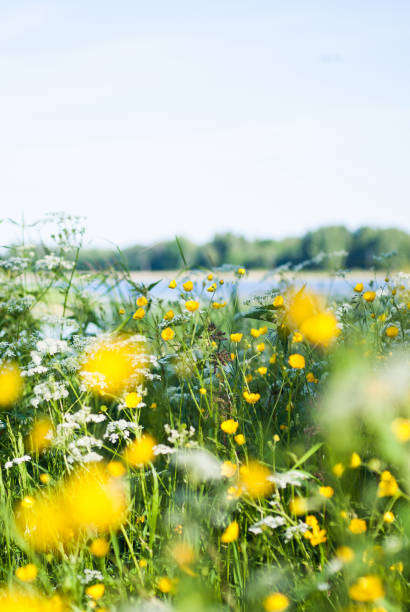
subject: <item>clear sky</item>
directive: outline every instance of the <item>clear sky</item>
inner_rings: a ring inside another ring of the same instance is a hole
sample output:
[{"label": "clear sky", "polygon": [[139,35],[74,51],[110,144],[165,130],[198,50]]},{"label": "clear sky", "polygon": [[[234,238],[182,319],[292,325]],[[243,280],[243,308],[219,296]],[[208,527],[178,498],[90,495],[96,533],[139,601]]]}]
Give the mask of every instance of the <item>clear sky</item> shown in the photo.
[{"label": "clear sky", "polygon": [[[324,0],[117,0],[0,0],[0,217],[19,217],[23,211],[28,221],[57,210],[88,216],[89,238],[102,246],[109,240],[124,246],[134,242],[147,243],[179,234],[203,242],[216,232],[227,231],[268,238],[295,235],[324,224],[395,226],[410,230],[410,3],[406,0]],[[10,239],[10,227],[0,224],[0,241]]]}]

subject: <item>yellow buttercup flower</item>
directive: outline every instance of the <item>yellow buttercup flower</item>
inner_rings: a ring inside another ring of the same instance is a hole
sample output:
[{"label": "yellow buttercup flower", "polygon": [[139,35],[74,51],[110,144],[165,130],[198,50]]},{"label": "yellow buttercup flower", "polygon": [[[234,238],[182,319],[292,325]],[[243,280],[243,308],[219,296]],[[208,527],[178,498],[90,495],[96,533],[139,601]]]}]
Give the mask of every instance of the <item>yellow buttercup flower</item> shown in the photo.
[{"label": "yellow buttercup flower", "polygon": [[376,293],[373,291],[366,291],[363,295],[363,299],[367,302],[372,302],[374,301],[376,297]]},{"label": "yellow buttercup flower", "polygon": [[243,268],[238,268],[237,270],[237,274],[241,276],[243,276],[245,273],[245,269]]},{"label": "yellow buttercup flower", "polygon": [[44,473],[40,474],[39,478],[42,484],[48,484],[51,480],[51,476],[47,473]]},{"label": "yellow buttercup flower", "polygon": [[380,497],[393,496],[399,491],[399,487],[397,482],[393,475],[387,470],[382,472],[380,482],[379,481],[377,496]]},{"label": "yellow buttercup flower", "polygon": [[296,332],[293,334],[292,341],[294,343],[298,343],[303,341],[303,334],[300,333],[300,332]]},{"label": "yellow buttercup flower", "polygon": [[107,465],[107,469],[110,475],[116,478],[120,478],[125,475],[126,470],[122,462],[114,460],[114,461],[109,462]]},{"label": "yellow buttercup flower", "polygon": [[95,538],[97,539],[93,540],[90,546],[90,553],[97,557],[102,557],[106,556],[109,550],[109,544],[107,540],[103,538]]},{"label": "yellow buttercup flower", "polygon": [[336,555],[337,559],[338,559],[344,563],[348,563],[352,561],[353,560],[355,555],[353,549],[348,546],[341,546],[336,549]]},{"label": "yellow buttercup flower", "polygon": [[168,341],[173,339],[175,335],[175,332],[169,327],[166,328],[161,331],[161,336],[164,341]]},{"label": "yellow buttercup flower", "polygon": [[389,511],[388,511],[384,513],[383,518],[384,522],[389,523],[395,522],[394,521],[395,517],[393,512]]},{"label": "yellow buttercup flower", "polygon": [[257,461],[252,461],[247,465],[245,465],[240,468],[240,480],[239,485],[249,496],[254,498],[265,497],[273,491],[274,487],[274,483],[270,480],[271,474],[270,470],[265,466]]},{"label": "yellow buttercup flower", "polygon": [[26,443],[29,452],[34,453],[40,453],[51,446],[52,440],[54,433],[54,428],[49,418],[42,418],[35,422],[27,438]]},{"label": "yellow buttercup flower", "polygon": [[225,477],[230,478],[235,474],[238,466],[230,461],[224,461],[221,466],[221,475]]},{"label": "yellow buttercup flower", "polygon": [[263,376],[264,375],[267,373],[267,367],[263,366],[262,366],[257,369],[257,371],[258,373]]},{"label": "yellow buttercup flower", "polygon": [[101,583],[97,583],[86,588],[85,591],[86,595],[95,600],[102,598],[105,592],[105,585]]},{"label": "yellow buttercup flower", "polygon": [[231,341],[237,343],[238,343],[242,340],[243,334],[244,333],[231,333],[230,336]]},{"label": "yellow buttercup flower", "polygon": [[127,408],[135,408],[142,402],[142,398],[139,394],[135,392],[132,392],[126,395],[125,402]]},{"label": "yellow buttercup flower", "polygon": [[189,300],[185,302],[185,308],[190,312],[195,312],[199,307],[199,302],[195,300]]},{"label": "yellow buttercup flower", "polygon": [[284,299],[282,295],[279,295],[275,297],[273,301],[273,306],[277,308],[282,307],[284,304]]},{"label": "yellow buttercup flower", "polygon": [[364,533],[367,531],[367,525],[365,520],[357,518],[353,518],[350,522],[348,527],[351,532],[356,535]]},{"label": "yellow buttercup flower", "polygon": [[171,289],[175,289],[177,285],[177,284],[176,280],[171,280],[168,286]]},{"label": "yellow buttercup flower", "polygon": [[258,402],[260,398],[261,397],[259,393],[251,393],[247,391],[243,391],[243,396],[246,402],[250,404],[254,404]]},{"label": "yellow buttercup flower", "polygon": [[154,438],[148,434],[143,434],[140,439],[135,440],[125,449],[124,458],[127,463],[132,466],[143,466],[153,461],[155,456],[154,449],[156,442]]},{"label": "yellow buttercup flower", "polygon": [[331,341],[335,339],[338,334],[337,321],[335,316],[330,312],[322,312],[306,319],[301,326],[301,330],[303,334],[309,342],[325,347],[329,345]]},{"label": "yellow buttercup flower", "polygon": [[318,383],[318,379],[316,378],[312,372],[310,372],[306,374],[306,378],[307,382],[312,382],[316,384]]},{"label": "yellow buttercup flower", "polygon": [[167,594],[175,590],[176,586],[177,586],[178,580],[176,579],[171,579],[167,577],[160,577],[157,583],[158,590],[159,589],[162,593]]},{"label": "yellow buttercup flower", "polygon": [[136,310],[133,315],[133,319],[138,320],[143,319],[146,313],[144,309],[144,308],[141,307]]},{"label": "yellow buttercup flower", "polygon": [[164,316],[164,320],[172,320],[174,317],[175,316],[173,311],[172,309],[168,311],[167,311],[165,315]]},{"label": "yellow buttercup flower", "polygon": [[265,597],[263,601],[263,607],[266,612],[282,612],[288,608],[290,604],[289,598],[285,595],[279,592],[274,592]]},{"label": "yellow buttercup flower", "polygon": [[274,354],[270,357],[269,361],[272,365],[273,364],[275,363],[277,359],[277,356],[278,355]]},{"label": "yellow buttercup flower", "polygon": [[228,420],[223,421],[220,426],[223,432],[229,434],[234,434],[238,428],[239,424],[238,422],[232,419],[228,419]]},{"label": "yellow buttercup flower", "polygon": [[23,388],[23,381],[18,364],[7,362],[0,365],[0,408],[6,408],[14,404],[21,396]]},{"label": "yellow buttercup flower", "polygon": [[320,486],[319,489],[319,494],[323,497],[327,498],[331,498],[334,494],[334,489],[330,486]]},{"label": "yellow buttercup flower", "polygon": [[353,452],[351,456],[350,463],[350,467],[354,469],[360,466],[361,464],[361,459],[359,454],[355,452]]},{"label": "yellow buttercup flower", "polygon": [[[29,583],[35,581],[38,574],[38,569],[34,564],[30,563],[24,566],[17,568],[15,573],[17,578],[23,582],[27,582]],[[1,602],[0,604],[0,610],[1,608]]]},{"label": "yellow buttercup flower", "polygon": [[336,477],[340,478],[343,474],[345,469],[342,463],[338,463],[333,466],[332,470]]},{"label": "yellow buttercup flower", "polygon": [[256,346],[256,350],[259,352],[263,352],[265,349],[265,344],[262,342],[260,343]]},{"label": "yellow buttercup flower", "polygon": [[136,303],[137,306],[140,307],[146,306],[148,303],[148,301],[146,297],[145,296],[141,296],[137,298]]},{"label": "yellow buttercup flower", "polygon": [[207,277],[208,282],[209,281],[212,281],[213,279],[213,274],[211,273],[209,273]]},{"label": "yellow buttercup flower", "polygon": [[296,515],[299,516],[305,514],[306,514],[308,507],[307,509],[307,504],[306,499],[305,499],[301,497],[295,497],[290,501],[289,505],[289,509],[291,513]]},{"label": "yellow buttercup flower", "polygon": [[234,521],[230,523],[221,536],[221,542],[224,543],[231,543],[237,540],[239,535],[239,526],[237,522],[238,521]]},{"label": "yellow buttercup flower", "polygon": [[312,529],[307,531],[303,534],[305,538],[309,540],[312,546],[317,546],[327,541],[326,530],[320,528],[317,520],[314,515],[306,516],[305,523]]},{"label": "yellow buttercup flower", "polygon": [[192,291],[193,287],[193,282],[189,280],[182,284],[184,290],[187,292],[188,292]]},{"label": "yellow buttercup flower", "polygon": [[216,283],[211,284],[207,289],[207,292],[212,293],[214,293],[216,291],[217,287]]},{"label": "yellow buttercup flower", "polygon": [[204,396],[207,394],[207,389],[202,387],[199,389],[199,393]]},{"label": "yellow buttercup flower", "polygon": [[399,332],[399,331],[398,327],[394,325],[391,325],[386,328],[386,336],[390,337],[388,338],[393,338],[398,336]]},{"label": "yellow buttercup flower", "polygon": [[354,290],[355,292],[359,293],[363,291],[364,286],[362,282],[359,282],[355,285]]},{"label": "yellow buttercup flower", "polygon": [[288,359],[288,362],[291,367],[297,369],[303,369],[305,366],[305,357],[297,353],[294,354],[291,354]]},{"label": "yellow buttercup flower", "polygon": [[237,434],[234,438],[235,442],[240,446],[244,444],[245,444],[246,441],[244,435],[242,434]]},{"label": "yellow buttercup flower", "polygon": [[393,433],[397,439],[401,442],[407,442],[410,438],[410,419],[406,418],[396,418],[392,423],[391,428]]},{"label": "yellow buttercup flower", "polygon": [[362,602],[374,602],[384,597],[384,592],[383,585],[379,577],[375,575],[367,575],[359,578],[349,589],[349,597],[355,601]]}]

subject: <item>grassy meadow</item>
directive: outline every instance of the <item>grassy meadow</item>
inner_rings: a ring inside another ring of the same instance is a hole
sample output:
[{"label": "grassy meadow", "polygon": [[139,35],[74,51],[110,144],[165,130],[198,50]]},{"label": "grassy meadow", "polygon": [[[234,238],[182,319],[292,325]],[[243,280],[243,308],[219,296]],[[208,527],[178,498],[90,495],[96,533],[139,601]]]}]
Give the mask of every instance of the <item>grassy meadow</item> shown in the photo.
[{"label": "grassy meadow", "polygon": [[304,611],[404,611],[410,609],[410,459],[409,276],[387,269],[375,279],[358,280],[346,298],[335,300],[313,293],[307,285],[295,287],[296,274],[277,274],[269,292],[246,300],[238,299],[238,288],[248,272],[239,266],[190,271],[185,264],[174,277],[167,276],[170,298],[153,296],[154,283],[137,282],[126,269],[112,272],[110,288],[105,286],[106,272],[77,272],[82,232],[63,227],[54,235],[55,248],[46,256],[24,244],[10,248],[0,263],[0,581],[0,612],[57,611],[131,612]]}]

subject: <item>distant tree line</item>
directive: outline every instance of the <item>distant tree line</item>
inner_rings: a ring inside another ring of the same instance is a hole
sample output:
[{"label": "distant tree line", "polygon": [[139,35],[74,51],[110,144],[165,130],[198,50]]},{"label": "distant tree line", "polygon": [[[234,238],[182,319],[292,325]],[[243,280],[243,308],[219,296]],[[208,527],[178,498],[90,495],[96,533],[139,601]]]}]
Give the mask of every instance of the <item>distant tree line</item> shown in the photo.
[{"label": "distant tree line", "polygon": [[329,269],[338,267],[367,269],[373,267],[377,269],[386,267],[386,259],[390,260],[391,268],[402,269],[410,267],[410,234],[398,229],[377,229],[369,227],[362,227],[352,232],[343,226],[328,226],[307,233],[301,237],[279,240],[263,239],[251,240],[229,233],[216,235],[211,241],[199,246],[184,238],[175,239],[148,246],[135,245],[118,251],[95,249],[81,251],[79,262],[80,269],[104,269],[124,265],[131,270],[168,270],[180,268],[182,264],[181,249],[189,267],[213,267],[225,264],[241,265],[249,269],[261,268],[270,269],[287,264],[295,265],[305,263],[305,269]]}]

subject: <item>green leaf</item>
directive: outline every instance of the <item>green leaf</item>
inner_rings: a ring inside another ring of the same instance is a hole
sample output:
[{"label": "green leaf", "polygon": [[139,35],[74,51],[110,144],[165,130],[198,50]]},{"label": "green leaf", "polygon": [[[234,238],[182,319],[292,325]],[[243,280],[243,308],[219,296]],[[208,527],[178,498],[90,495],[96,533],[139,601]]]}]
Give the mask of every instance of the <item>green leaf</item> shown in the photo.
[{"label": "green leaf", "polygon": [[295,469],[304,463],[322,447],[324,443],[320,442],[311,447],[300,459],[296,461],[296,462],[292,467],[291,469]]}]

